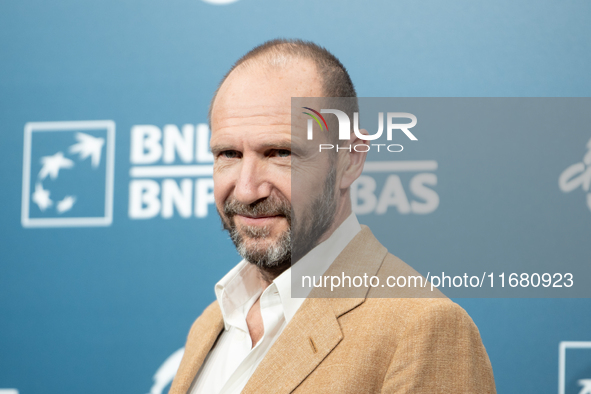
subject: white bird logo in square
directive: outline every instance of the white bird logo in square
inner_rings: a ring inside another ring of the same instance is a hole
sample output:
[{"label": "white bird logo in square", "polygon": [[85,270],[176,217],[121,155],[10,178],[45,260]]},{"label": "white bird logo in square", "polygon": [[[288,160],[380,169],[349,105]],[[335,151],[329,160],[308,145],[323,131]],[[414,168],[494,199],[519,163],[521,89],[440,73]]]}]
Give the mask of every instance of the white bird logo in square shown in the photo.
[{"label": "white bird logo in square", "polygon": [[115,124],[111,121],[76,121],[74,122],[56,122],[28,123],[25,127],[24,161],[23,172],[23,198],[22,221],[24,227],[69,227],[110,225],[112,218],[114,143]]}]

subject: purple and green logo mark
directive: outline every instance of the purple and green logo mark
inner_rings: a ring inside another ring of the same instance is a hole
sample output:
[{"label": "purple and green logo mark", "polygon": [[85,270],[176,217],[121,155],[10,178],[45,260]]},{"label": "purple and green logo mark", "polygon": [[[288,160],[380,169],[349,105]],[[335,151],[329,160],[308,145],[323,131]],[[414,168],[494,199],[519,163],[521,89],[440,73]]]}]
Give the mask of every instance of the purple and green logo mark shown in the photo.
[{"label": "purple and green logo mark", "polygon": [[[308,107],[301,107],[308,110],[314,113],[314,114],[307,112],[302,112],[305,114],[310,116],[317,122],[323,132],[324,128],[319,120],[321,119],[325,126],[327,131],[328,131],[328,127],[326,122],[324,118],[320,113],[313,109]],[[312,120],[308,121],[311,122],[311,121]],[[317,118],[319,117],[320,119]]]}]

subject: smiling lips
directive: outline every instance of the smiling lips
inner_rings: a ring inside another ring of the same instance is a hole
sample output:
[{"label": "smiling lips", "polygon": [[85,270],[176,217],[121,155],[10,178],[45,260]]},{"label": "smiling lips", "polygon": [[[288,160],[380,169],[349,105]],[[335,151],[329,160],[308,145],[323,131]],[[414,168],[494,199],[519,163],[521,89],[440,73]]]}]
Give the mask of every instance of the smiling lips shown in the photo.
[{"label": "smiling lips", "polygon": [[241,221],[245,224],[251,226],[272,224],[270,223],[285,216],[279,215],[272,215],[274,216],[265,215],[254,217],[246,216],[237,214],[235,216],[240,218],[240,222]]}]

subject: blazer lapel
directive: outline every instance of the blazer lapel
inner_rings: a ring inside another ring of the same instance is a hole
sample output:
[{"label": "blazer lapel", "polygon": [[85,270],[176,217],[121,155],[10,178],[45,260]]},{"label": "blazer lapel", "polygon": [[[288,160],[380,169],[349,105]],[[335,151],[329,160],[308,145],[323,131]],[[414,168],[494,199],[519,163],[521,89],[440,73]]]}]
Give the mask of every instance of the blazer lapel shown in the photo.
[{"label": "blazer lapel", "polygon": [[224,326],[221,311],[216,300],[205,310],[200,318],[196,320],[190,331],[185,348],[185,352],[169,393],[170,394],[185,394],[189,389],[205,358],[213,346]]},{"label": "blazer lapel", "polygon": [[[339,293],[320,288],[314,288],[255,371],[242,392],[244,394],[257,394],[263,392],[282,394],[291,393],[325,358],[338,344],[344,338],[337,318],[363,303],[369,288],[360,287],[346,290]],[[378,270],[387,253],[386,248],[381,245],[366,226],[362,226],[361,232],[352,240],[329,268],[324,275],[347,275],[352,276],[374,275]]]},{"label": "blazer lapel", "polygon": [[343,338],[342,333],[329,301],[325,299],[307,299],[293,318],[259,365],[243,390],[242,394],[257,394],[263,392],[271,392],[275,394],[289,393],[303,381]]}]

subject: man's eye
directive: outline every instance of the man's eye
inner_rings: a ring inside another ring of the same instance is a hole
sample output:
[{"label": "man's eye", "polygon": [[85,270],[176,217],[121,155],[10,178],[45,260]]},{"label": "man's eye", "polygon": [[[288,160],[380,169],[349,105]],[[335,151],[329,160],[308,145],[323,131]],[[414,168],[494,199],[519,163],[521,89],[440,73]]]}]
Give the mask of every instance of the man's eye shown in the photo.
[{"label": "man's eye", "polygon": [[227,150],[229,151],[224,151],[220,153],[220,156],[230,159],[237,158],[238,156],[238,152],[231,150]]},{"label": "man's eye", "polygon": [[277,151],[277,156],[280,157],[289,157],[291,154],[292,153],[288,150],[284,149],[280,149],[278,150]]}]

